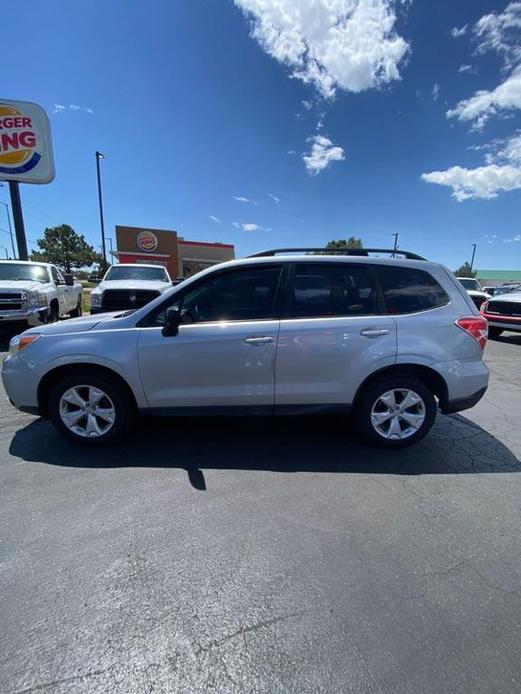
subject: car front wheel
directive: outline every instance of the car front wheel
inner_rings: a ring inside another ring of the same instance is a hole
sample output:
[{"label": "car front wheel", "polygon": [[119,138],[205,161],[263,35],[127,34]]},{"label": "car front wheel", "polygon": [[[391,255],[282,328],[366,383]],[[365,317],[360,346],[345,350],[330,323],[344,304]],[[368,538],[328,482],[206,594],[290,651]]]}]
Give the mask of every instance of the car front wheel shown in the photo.
[{"label": "car front wheel", "polygon": [[384,377],[367,386],[362,392],[356,404],[355,415],[358,430],[366,440],[381,447],[392,449],[403,448],[417,442],[427,434],[433,425],[436,415],[436,401],[431,391],[419,379],[406,375],[402,377],[397,375]]},{"label": "car front wheel", "polygon": [[116,380],[87,369],[79,369],[75,374],[62,377],[52,388],[49,396],[48,407],[50,419],[57,430],[71,440],[81,445],[90,446],[99,446],[113,442],[127,430],[132,418],[133,409],[127,395]]}]

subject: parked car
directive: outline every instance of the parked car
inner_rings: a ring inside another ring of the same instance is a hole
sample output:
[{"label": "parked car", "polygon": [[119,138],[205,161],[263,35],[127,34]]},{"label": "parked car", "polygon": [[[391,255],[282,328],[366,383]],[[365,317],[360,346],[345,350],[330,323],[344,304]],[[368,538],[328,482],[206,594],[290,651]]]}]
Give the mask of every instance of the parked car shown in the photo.
[{"label": "parked car", "polygon": [[521,285],[517,284],[505,284],[496,288],[496,290],[492,296],[498,296],[515,292],[521,291]]},{"label": "parked car", "polygon": [[494,286],[484,286],[482,289],[484,293],[491,295],[489,296],[494,296],[494,295],[496,291],[496,287]]},{"label": "parked car", "polygon": [[490,300],[484,303],[481,308],[481,312],[483,316],[488,322],[489,326],[488,333],[491,338],[496,338],[500,336],[504,330],[517,332],[521,332],[521,291],[512,293],[511,292],[495,296]]},{"label": "parked car", "polygon": [[140,308],[156,298],[172,286],[172,282],[166,268],[160,265],[136,264],[117,264],[110,267],[100,283],[90,294],[91,308],[91,314],[130,309]]},{"label": "parked car", "polygon": [[54,264],[7,260],[0,262],[0,326],[19,326],[21,330],[27,327],[56,321],[67,313],[72,317],[82,316],[82,288],[79,283],[75,283],[72,275],[64,275]]},{"label": "parked car", "polygon": [[473,278],[459,277],[457,279],[465,289],[478,309],[479,310],[483,302],[491,298],[491,295],[485,292],[477,280]]},{"label": "parked car", "polygon": [[400,448],[420,440],[432,427],[438,406],[444,414],[472,407],[486,392],[489,372],[482,359],[488,325],[451,272],[442,266],[401,251],[405,258],[368,257],[369,249],[364,249],[365,255],[279,255],[273,251],[205,269],[138,310],[89,317],[25,332],[11,341],[9,356],[4,360],[2,376],[8,396],[17,409],[50,418],[60,433],[79,443],[97,446],[122,436],[137,412],[157,414],[273,413],[288,414],[323,411],[352,412],[359,430],[371,442],[389,448]]}]

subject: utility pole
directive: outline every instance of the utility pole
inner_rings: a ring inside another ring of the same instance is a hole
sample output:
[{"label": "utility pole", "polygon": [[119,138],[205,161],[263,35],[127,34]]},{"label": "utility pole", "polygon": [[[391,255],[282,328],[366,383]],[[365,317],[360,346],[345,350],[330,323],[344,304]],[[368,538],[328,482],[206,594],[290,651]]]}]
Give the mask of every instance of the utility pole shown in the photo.
[{"label": "utility pole", "polygon": [[472,253],[470,265],[470,271],[472,274],[474,262],[476,250],[476,245],[478,245],[474,243],[473,245],[472,243],[472,249],[473,247]]},{"label": "utility pole", "polygon": [[11,204],[18,250],[18,256],[20,260],[28,260],[28,254],[24,223],[18,181],[9,180],[9,185]]},{"label": "utility pole", "polygon": [[104,270],[105,270],[107,266],[106,253],[105,241],[104,222],[103,209],[102,192],[101,183],[100,164],[100,160],[105,158],[104,154],[96,150],[95,155],[96,161],[97,179],[98,191],[99,205],[100,221],[101,231],[102,251]]}]

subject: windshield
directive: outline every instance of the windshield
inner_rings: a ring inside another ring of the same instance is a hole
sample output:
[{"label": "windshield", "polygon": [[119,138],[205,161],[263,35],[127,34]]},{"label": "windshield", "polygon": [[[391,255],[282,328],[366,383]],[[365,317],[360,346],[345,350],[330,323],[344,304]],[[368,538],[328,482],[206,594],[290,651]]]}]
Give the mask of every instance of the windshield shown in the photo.
[{"label": "windshield", "polygon": [[164,268],[159,266],[157,267],[145,267],[137,265],[132,267],[126,266],[112,266],[108,271],[103,280],[147,280],[169,282],[168,277]]},{"label": "windshield", "polygon": [[480,292],[481,288],[477,280],[469,278],[467,279],[464,278],[459,280],[463,287],[468,290],[476,290]]},{"label": "windshield", "polygon": [[47,268],[43,265],[35,265],[19,263],[0,263],[0,280],[48,282]]}]

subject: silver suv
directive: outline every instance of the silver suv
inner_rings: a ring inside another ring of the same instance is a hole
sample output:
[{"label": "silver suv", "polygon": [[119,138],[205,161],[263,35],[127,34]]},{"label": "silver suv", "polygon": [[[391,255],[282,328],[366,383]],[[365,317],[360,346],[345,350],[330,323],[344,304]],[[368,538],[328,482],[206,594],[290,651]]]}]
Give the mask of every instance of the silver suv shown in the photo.
[{"label": "silver suv", "polygon": [[333,410],[352,414],[360,432],[371,442],[389,448],[400,448],[420,440],[432,427],[438,406],[445,414],[474,406],[487,390],[488,370],[481,359],[487,336],[487,321],[481,317],[469,296],[447,268],[401,251],[402,258],[373,257],[370,250],[320,254],[305,248],[308,252],[289,255],[273,250],[205,270],[136,311],[96,315],[30,330],[12,339],[9,356],[3,361],[3,380],[10,399],[17,409],[47,417],[64,436],[86,445],[103,445],[121,436],[137,413],[174,414],[292,414]]}]

